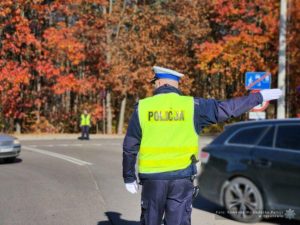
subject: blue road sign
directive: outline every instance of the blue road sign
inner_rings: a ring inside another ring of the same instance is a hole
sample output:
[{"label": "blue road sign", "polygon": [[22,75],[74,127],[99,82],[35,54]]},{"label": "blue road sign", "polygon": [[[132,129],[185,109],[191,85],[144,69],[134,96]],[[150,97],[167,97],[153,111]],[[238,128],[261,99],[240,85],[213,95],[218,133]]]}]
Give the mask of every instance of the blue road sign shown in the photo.
[{"label": "blue road sign", "polygon": [[268,75],[268,72],[246,72],[245,77],[245,83],[246,89],[251,90],[257,89],[261,90],[266,89],[270,89],[271,85],[271,75]]}]

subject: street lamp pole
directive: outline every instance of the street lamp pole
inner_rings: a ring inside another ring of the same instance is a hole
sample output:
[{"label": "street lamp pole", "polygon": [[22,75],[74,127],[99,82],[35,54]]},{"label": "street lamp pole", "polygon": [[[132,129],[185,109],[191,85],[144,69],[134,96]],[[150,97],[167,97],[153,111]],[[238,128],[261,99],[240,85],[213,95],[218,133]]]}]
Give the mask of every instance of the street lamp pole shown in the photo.
[{"label": "street lamp pole", "polygon": [[278,84],[278,88],[280,88],[283,92],[283,97],[278,100],[277,105],[277,119],[281,119],[286,117],[286,40],[287,20],[287,0],[281,0],[280,7],[280,17],[279,38],[279,63]]}]

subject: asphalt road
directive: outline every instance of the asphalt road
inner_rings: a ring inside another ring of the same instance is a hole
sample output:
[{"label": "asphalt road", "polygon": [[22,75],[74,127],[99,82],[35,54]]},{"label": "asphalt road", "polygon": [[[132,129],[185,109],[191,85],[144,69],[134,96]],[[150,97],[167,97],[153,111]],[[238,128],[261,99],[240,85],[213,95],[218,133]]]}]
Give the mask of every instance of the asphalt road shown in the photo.
[{"label": "asphalt road", "polygon": [[[0,225],[138,225],[140,209],[140,194],[132,195],[125,190],[121,173],[122,139],[100,139],[88,141],[70,140],[48,140],[22,141],[22,152],[16,163],[6,164],[0,161]],[[226,217],[217,216],[215,212],[222,209],[199,196],[195,201],[192,217],[192,225],[223,225],[240,224]],[[279,225],[300,224],[296,221],[292,222],[285,220],[273,220],[271,221],[264,221],[259,225],[268,224]],[[202,144],[208,143],[210,139],[202,138]]]}]

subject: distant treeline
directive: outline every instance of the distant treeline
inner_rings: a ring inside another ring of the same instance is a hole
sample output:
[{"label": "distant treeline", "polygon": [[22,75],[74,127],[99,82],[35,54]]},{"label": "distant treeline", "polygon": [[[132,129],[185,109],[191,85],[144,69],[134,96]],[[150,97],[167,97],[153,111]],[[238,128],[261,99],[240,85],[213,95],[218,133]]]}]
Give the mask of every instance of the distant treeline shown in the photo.
[{"label": "distant treeline", "polygon": [[[106,133],[120,133],[124,132],[135,102],[139,99],[151,95],[153,87],[147,82],[154,75],[150,68],[154,65],[167,67],[182,72],[187,76],[181,81],[181,88],[185,94],[208,98],[224,99],[247,94],[244,85],[244,76],[246,71],[270,71],[272,75],[273,87],[276,87],[278,69],[279,1],[269,0],[214,0],[179,0],[173,1],[161,0],[64,0],[0,0],[0,130],[7,132],[78,132],[80,113],[86,108],[92,115],[93,132]],[[293,117],[300,113],[299,92],[295,91],[300,85],[299,68],[300,52],[299,48],[300,40],[300,1],[289,0],[288,41],[288,59],[287,104],[289,116]],[[268,118],[274,118],[276,108],[273,104],[268,109]]]}]

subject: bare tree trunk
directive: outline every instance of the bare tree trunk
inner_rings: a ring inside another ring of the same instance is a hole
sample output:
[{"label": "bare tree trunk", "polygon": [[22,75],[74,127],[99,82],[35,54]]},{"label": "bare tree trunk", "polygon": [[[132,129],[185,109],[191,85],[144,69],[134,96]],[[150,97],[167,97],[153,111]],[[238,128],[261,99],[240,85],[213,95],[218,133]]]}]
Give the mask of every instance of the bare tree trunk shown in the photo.
[{"label": "bare tree trunk", "polygon": [[9,121],[8,125],[7,123],[8,127],[8,129],[7,127],[6,132],[13,133],[15,128],[14,125],[14,118],[10,118],[8,119]]},{"label": "bare tree trunk", "polygon": [[20,122],[18,119],[16,122],[16,134],[21,134],[21,127]]},{"label": "bare tree trunk", "polygon": [[2,101],[3,97],[2,99],[3,92],[1,90],[0,95],[0,132],[3,132],[4,124],[4,119],[3,110]]},{"label": "bare tree trunk", "polygon": [[[78,111],[79,99],[78,94],[76,94],[74,102],[74,114],[77,115],[78,115]],[[78,125],[78,120],[76,120],[76,123],[74,125],[74,131],[78,131],[79,123]]]},{"label": "bare tree trunk", "polygon": [[127,95],[126,94],[122,100],[120,110],[119,120],[118,127],[118,134],[121,135],[123,133],[124,119],[125,112],[126,106]]},{"label": "bare tree trunk", "polygon": [[[112,91],[108,90],[106,96],[106,102],[107,120],[107,132],[108,134],[112,134],[112,118],[111,99],[111,92]],[[106,30],[107,34],[107,47],[106,60],[108,65],[110,65],[111,61],[111,51],[112,39],[111,35],[112,31],[111,28],[106,25],[107,26]],[[111,15],[112,13],[113,0],[109,0],[109,5],[108,14]],[[105,8],[105,13],[107,12]]]},{"label": "bare tree trunk", "polygon": [[103,98],[102,101],[103,115],[103,134],[106,134],[106,121],[105,118],[106,120],[106,115],[105,102],[105,98]]},{"label": "bare tree trunk", "polygon": [[123,22],[123,17],[125,12],[126,6],[126,0],[123,0],[123,5],[121,15],[120,20],[117,27],[116,38],[118,38],[122,22]]},{"label": "bare tree trunk", "polygon": [[[40,96],[41,88],[41,78],[39,77],[35,78],[37,79],[37,90],[38,96]],[[37,121],[39,124],[40,120],[41,105],[41,104],[40,102],[37,107]]]},{"label": "bare tree trunk", "polygon": [[111,101],[111,92],[109,91],[107,91],[106,99],[106,103],[107,119],[107,134],[112,134],[112,116]]},{"label": "bare tree trunk", "polygon": [[224,99],[226,98],[225,94],[226,84],[226,79],[225,81],[224,76],[226,75],[222,74],[219,73],[219,88],[220,92],[219,93],[219,97],[220,99]]}]

